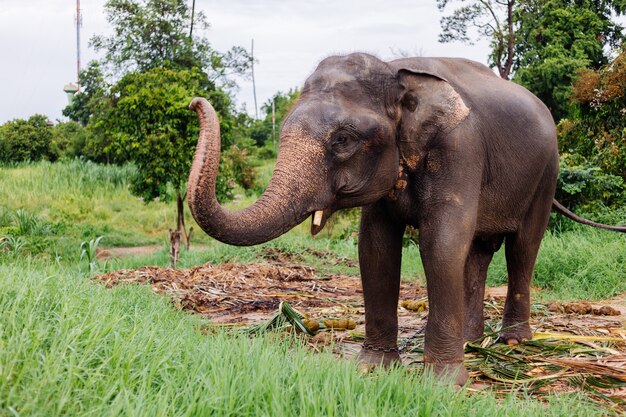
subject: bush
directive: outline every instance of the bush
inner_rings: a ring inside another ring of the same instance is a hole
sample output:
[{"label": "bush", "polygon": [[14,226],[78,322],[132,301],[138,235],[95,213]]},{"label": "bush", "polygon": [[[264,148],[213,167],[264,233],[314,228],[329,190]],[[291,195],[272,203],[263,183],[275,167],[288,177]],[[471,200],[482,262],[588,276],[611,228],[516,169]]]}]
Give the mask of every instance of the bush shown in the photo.
[{"label": "bush", "polygon": [[43,159],[47,159],[53,161],[59,157],[53,145],[53,129],[46,116],[42,115],[33,115],[28,120],[20,119],[16,119],[6,123],[0,127],[0,163],[6,163],[28,161],[37,161]]},{"label": "bush", "polygon": [[86,147],[89,141],[89,135],[87,129],[86,129],[78,123],[74,121],[67,122],[61,122],[54,126],[51,147],[53,151],[59,158],[72,159],[76,157],[83,156]]},{"label": "bush", "polygon": [[562,155],[557,198],[570,207],[577,206],[589,212],[604,206],[618,208],[626,203],[626,46],[612,62],[598,70],[585,69],[580,72],[572,90],[572,104],[574,108],[574,118],[562,120],[558,126],[559,151]]},{"label": "bush", "polygon": [[578,155],[563,154],[560,160],[560,168],[557,185],[556,198],[563,204],[571,208],[578,207],[585,209],[596,207],[601,204],[611,207],[618,207],[626,203],[625,199],[626,187],[623,179],[619,176],[608,173],[590,163],[584,158]]},{"label": "bush", "polygon": [[576,119],[562,121],[559,125],[559,145],[561,153],[578,154],[592,165],[599,166],[607,174],[619,176],[626,181],[626,45],[614,61],[598,70],[583,70],[574,85],[573,90],[573,103],[576,108]]},{"label": "bush", "polygon": [[219,172],[216,181],[216,194],[218,201],[223,202],[230,200],[234,197],[233,191],[238,184],[245,190],[258,191],[256,177],[256,173],[253,166],[250,161],[250,149],[246,148],[241,149],[238,145],[234,145],[222,152],[220,160]]}]

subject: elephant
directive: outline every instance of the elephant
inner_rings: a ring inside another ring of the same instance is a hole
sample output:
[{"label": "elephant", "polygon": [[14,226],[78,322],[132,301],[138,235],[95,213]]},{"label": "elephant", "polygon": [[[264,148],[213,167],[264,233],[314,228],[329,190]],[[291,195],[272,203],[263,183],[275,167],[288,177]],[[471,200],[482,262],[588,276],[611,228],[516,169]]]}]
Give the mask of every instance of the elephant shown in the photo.
[{"label": "elephant", "polygon": [[[483,301],[487,269],[495,252],[505,243],[508,283],[500,340],[511,345],[530,339],[530,283],[538,251],[553,206],[576,221],[584,221],[554,200],[559,161],[554,120],[545,105],[525,88],[500,78],[483,64],[460,58],[403,58],[387,62],[363,52],[324,58],[306,81],[300,96],[282,123],[276,167],[266,190],[253,205],[239,211],[223,210],[214,195],[220,150],[219,121],[211,105],[204,98],[195,98],[189,106],[199,114],[200,132],[188,182],[188,202],[192,215],[202,230],[219,241],[234,245],[254,245],[269,241],[311,217],[311,234],[317,234],[336,210],[361,206],[358,254],[364,296],[366,336],[357,360],[366,365],[388,365],[400,361],[398,346],[398,305],[403,235],[407,224],[419,229],[419,250],[425,273],[430,311],[425,331],[424,363],[438,376],[462,385],[469,376],[463,364],[463,342],[483,336]],[[612,227],[624,233],[626,228]]]}]

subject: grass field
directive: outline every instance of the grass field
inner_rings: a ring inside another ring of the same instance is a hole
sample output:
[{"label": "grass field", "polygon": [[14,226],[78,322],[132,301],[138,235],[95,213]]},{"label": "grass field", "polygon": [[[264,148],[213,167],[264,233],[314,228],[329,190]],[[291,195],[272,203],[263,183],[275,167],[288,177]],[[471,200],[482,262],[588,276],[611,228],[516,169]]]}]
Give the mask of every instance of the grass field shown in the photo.
[{"label": "grass field", "polygon": [[[521,415],[574,416],[606,415],[605,411],[581,396],[565,395],[548,397],[544,403],[525,397],[523,389],[505,396],[490,392],[454,391],[434,383],[430,377],[399,369],[362,376],[350,361],[339,361],[329,354],[312,355],[296,340],[280,340],[268,335],[252,338],[239,334],[207,333],[205,320],[177,311],[166,298],[153,295],[146,287],[129,286],[107,289],[91,281],[87,259],[81,257],[81,244],[102,236],[101,246],[163,245],[163,250],[138,258],[125,258],[96,268],[115,268],[167,264],[166,230],[174,225],[175,213],[173,203],[153,202],[146,204],[130,194],[126,181],[133,167],[108,167],[77,161],[60,164],[38,163],[0,169],[0,263],[0,416],[131,415],[160,416],[225,415],[247,416],[318,415],[357,416],[439,415],[444,416],[516,416]],[[563,300],[608,298],[626,291],[626,240],[625,236],[576,226],[569,230],[548,232],[538,261],[534,285],[541,287],[538,298]],[[307,248],[332,252],[341,258],[356,259],[356,246],[348,216],[336,220],[333,230],[313,239],[308,234],[308,223],[261,247],[237,248],[219,244],[196,232],[194,239],[196,248],[182,253],[181,268],[206,262],[255,261],[263,247],[275,247],[287,252],[304,253]],[[415,245],[405,247],[403,270],[404,279],[423,279]],[[506,271],[502,253],[498,253],[490,271],[489,284],[505,283]],[[321,265],[314,256],[302,255],[315,267],[357,274],[355,267]],[[243,197],[236,205],[246,205],[254,196]],[[272,167],[268,164],[262,168],[264,178]]]},{"label": "grass field", "polygon": [[270,416],[386,416],[416,415],[423,416],[516,416],[520,415],[571,416],[601,415],[602,411],[579,396],[550,397],[547,404],[510,395],[499,399],[489,392],[468,394],[434,384],[432,379],[399,369],[362,376],[350,362],[337,360],[328,354],[312,355],[297,342],[264,336],[251,339],[242,334],[203,334],[203,320],[177,311],[163,298],[154,296],[147,288],[131,286],[109,290],[91,282],[75,268],[66,268],[25,260],[0,266],[0,415],[45,416],[83,415],[112,416],[172,416],[177,415]]}]

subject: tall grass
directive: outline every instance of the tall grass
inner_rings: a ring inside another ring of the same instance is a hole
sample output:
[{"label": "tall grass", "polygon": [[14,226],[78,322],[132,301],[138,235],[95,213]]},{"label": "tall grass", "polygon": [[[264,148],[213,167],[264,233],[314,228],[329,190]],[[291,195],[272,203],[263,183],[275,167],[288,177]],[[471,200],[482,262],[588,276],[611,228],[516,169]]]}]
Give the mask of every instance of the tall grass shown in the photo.
[{"label": "tall grass", "polygon": [[36,219],[42,224],[48,224],[55,230],[53,242],[45,253],[50,257],[58,253],[74,262],[81,252],[75,249],[82,241],[104,236],[103,245],[135,245],[152,244],[165,241],[168,227],[175,225],[175,209],[172,203],[166,204],[158,202],[146,204],[129,192],[128,183],[136,169],[131,165],[121,166],[107,166],[79,160],[57,163],[42,162],[21,164],[10,167],[0,168],[0,200],[2,207],[0,228],[4,226],[19,226],[21,220],[11,221],[18,213]]},{"label": "tall grass", "polygon": [[129,180],[136,172],[136,168],[131,164],[120,166],[99,164],[79,159],[58,163],[53,163],[46,161],[22,163],[2,168],[7,177],[3,183],[2,192],[9,192],[15,200],[24,201],[29,201],[29,197],[36,199],[46,195],[64,195],[93,197],[97,195],[112,194],[126,188]]},{"label": "tall grass", "polygon": [[146,287],[124,286],[109,290],[87,280],[75,270],[31,261],[0,265],[0,415],[5,416],[191,416],[198,415],[233,416],[402,416],[507,416],[530,415],[555,416],[584,416],[603,415],[602,411],[580,397],[567,395],[549,397],[546,403],[512,396],[497,399],[490,391],[471,394],[438,385],[432,378],[401,369],[381,371],[365,376],[359,373],[352,362],[337,359],[329,354],[311,355],[298,341],[267,336],[251,339],[244,335],[207,331],[206,321],[175,310],[163,297],[155,297]]},{"label": "tall grass", "polygon": [[[544,237],[537,261],[532,284],[544,290],[538,295],[543,299],[559,299],[563,300],[586,299],[604,299],[626,292],[626,236],[619,233],[595,229],[585,226],[576,226],[571,231],[557,232],[548,231]],[[494,258],[489,273],[488,284],[494,285],[506,283],[507,275],[503,249]]]}]

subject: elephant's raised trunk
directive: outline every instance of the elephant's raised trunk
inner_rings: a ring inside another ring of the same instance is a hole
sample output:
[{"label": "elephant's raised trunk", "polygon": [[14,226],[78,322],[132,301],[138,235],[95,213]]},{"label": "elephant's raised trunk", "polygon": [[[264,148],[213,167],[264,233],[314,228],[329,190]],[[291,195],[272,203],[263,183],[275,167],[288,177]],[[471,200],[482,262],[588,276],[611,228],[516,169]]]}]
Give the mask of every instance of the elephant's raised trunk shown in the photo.
[{"label": "elephant's raised trunk", "polygon": [[225,243],[241,246],[252,245],[262,243],[281,235],[303,221],[316,207],[312,206],[315,178],[312,178],[312,167],[317,164],[313,161],[317,152],[297,153],[294,146],[285,145],[281,142],[276,168],[266,191],[252,206],[240,211],[227,211],[222,208],[216,198],[215,188],[220,152],[220,130],[218,118],[212,106],[203,98],[195,98],[190,105],[190,109],[197,112],[200,123],[200,133],[188,183],[188,201],[191,212],[198,225],[209,235]]}]

